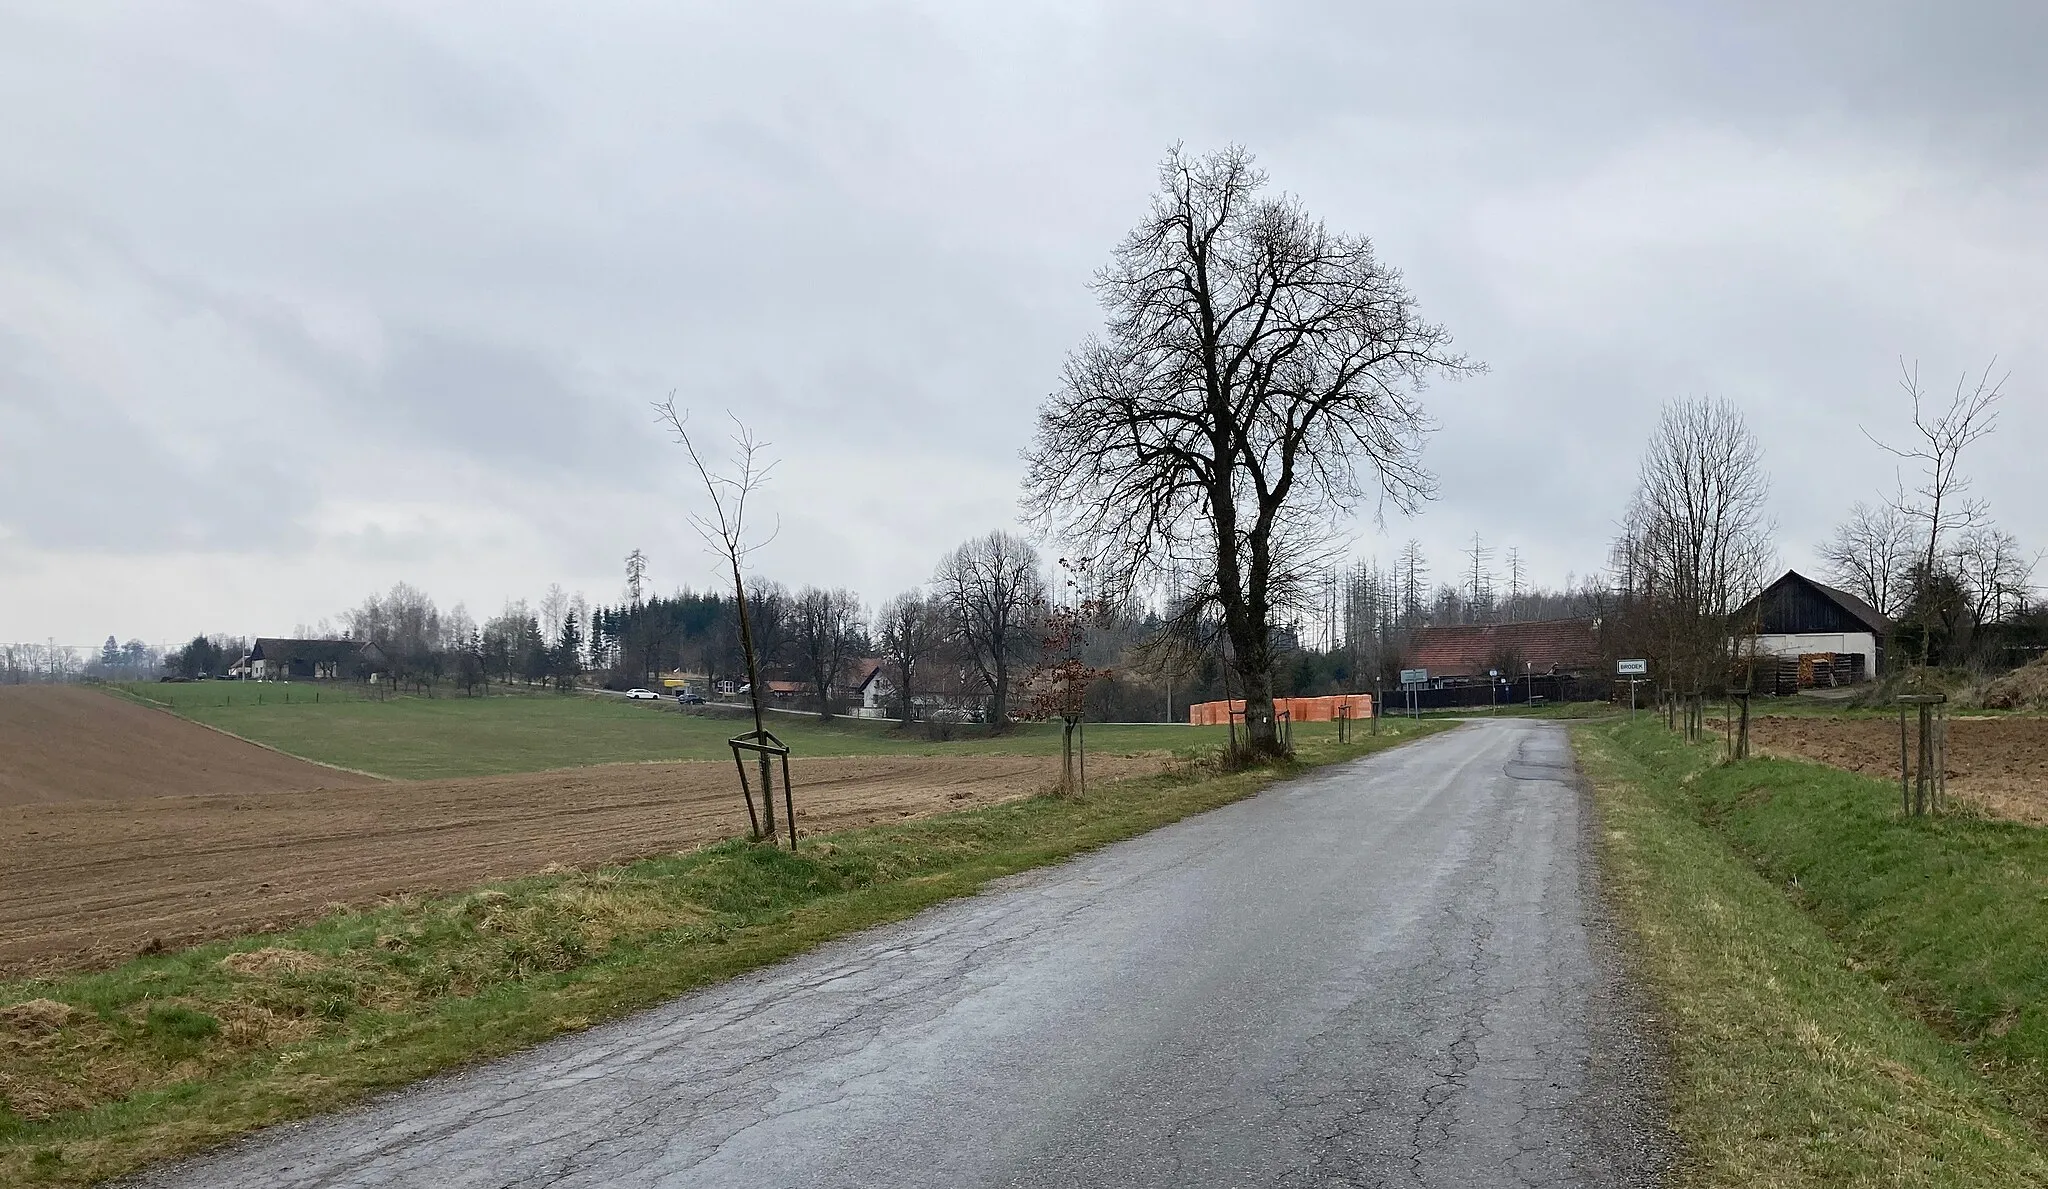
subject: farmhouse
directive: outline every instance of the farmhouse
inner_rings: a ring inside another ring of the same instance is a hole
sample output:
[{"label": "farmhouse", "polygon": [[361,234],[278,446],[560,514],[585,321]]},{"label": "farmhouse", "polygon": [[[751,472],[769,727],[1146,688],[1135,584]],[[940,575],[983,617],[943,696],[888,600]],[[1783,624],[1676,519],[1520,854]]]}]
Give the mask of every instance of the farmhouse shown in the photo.
[{"label": "farmhouse", "polygon": [[852,666],[844,686],[849,700],[855,703],[856,717],[884,718],[896,694],[894,685],[886,674],[884,662],[877,658],[859,658]]},{"label": "farmhouse", "polygon": [[[910,698],[914,717],[980,721],[987,704],[987,688],[978,676],[970,671],[952,670],[922,664],[917,670],[919,686]],[[855,662],[841,691],[853,706],[856,718],[892,718],[903,712],[902,699],[897,685],[895,667],[881,658],[861,658]]]},{"label": "farmhouse", "polygon": [[1599,622],[1595,617],[1493,624],[1443,625],[1419,630],[1408,653],[1405,667],[1427,669],[1432,685],[1459,685],[1486,681],[1492,671],[1505,676],[1569,676],[1594,672],[1600,668]]},{"label": "farmhouse", "polygon": [[[1892,626],[1885,616],[1852,594],[1817,582],[1790,569],[1737,613],[1737,622],[1754,623],[1754,634],[1737,641],[1739,652],[1785,659],[1801,666],[1800,685],[1829,684],[1870,679],[1881,674],[1884,642]],[[1821,657],[1828,657],[1828,680],[1817,682],[1807,670]]]},{"label": "farmhouse", "polygon": [[258,638],[241,666],[249,677],[259,680],[301,679],[329,680],[362,677],[386,669],[387,657],[375,643],[347,639],[333,640],[312,639]]}]

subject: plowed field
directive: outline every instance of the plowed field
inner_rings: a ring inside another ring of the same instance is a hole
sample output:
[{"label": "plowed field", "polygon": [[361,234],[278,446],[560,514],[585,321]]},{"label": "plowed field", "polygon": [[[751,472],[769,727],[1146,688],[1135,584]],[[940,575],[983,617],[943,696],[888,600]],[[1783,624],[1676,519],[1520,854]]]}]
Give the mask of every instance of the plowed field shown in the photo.
[{"label": "plowed field", "polygon": [[[374,782],[317,792],[252,792],[25,805],[0,816],[0,975],[104,964],[154,944],[174,946],[306,920],[334,903],[360,904],[403,892],[444,891],[538,871],[549,864],[584,866],[682,850],[745,832],[746,817],[730,762],[603,765],[555,772],[424,782]],[[815,833],[1002,801],[1046,790],[1058,775],[1056,756],[816,758],[792,761],[799,830]],[[1163,756],[1089,757],[1090,780],[1143,774],[1165,766]]]},{"label": "plowed field", "polygon": [[[1950,796],[1974,803],[1998,817],[2048,826],[2048,718],[2013,717],[2009,718],[1951,718],[1946,769]],[[1896,719],[1839,719],[1765,716],[1752,721],[1752,740],[1758,752],[1811,760],[1891,781],[1899,779],[1900,730]]]},{"label": "plowed field", "polygon": [[197,724],[87,688],[74,686],[0,686],[0,807],[57,803],[78,799],[109,800],[201,793],[302,790],[376,784],[373,778],[316,764],[248,743]]}]

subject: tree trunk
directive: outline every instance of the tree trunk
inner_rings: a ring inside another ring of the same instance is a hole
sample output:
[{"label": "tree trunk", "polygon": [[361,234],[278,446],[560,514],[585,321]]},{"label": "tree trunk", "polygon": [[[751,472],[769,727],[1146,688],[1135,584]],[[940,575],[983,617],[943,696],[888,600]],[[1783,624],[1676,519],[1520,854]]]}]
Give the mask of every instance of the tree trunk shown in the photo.
[{"label": "tree trunk", "polygon": [[1226,620],[1243,626],[1233,626],[1230,632],[1234,654],[1234,664],[1243,694],[1246,733],[1244,749],[1247,757],[1278,758],[1284,754],[1279,737],[1275,712],[1270,644],[1259,624],[1247,622],[1251,616],[1226,614]]},{"label": "tree trunk", "polygon": [[1061,785],[1061,793],[1072,796],[1076,791],[1074,768],[1074,734],[1078,719],[1072,715],[1063,718],[1063,771]]},{"label": "tree trunk", "polygon": [[1007,684],[1008,667],[1000,643],[995,646],[993,690],[991,700],[989,728],[991,732],[998,730],[1007,719]]},{"label": "tree trunk", "polygon": [[1236,515],[1234,506],[1214,503],[1218,521],[1218,574],[1225,629],[1231,640],[1235,664],[1244,696],[1245,756],[1253,758],[1280,758],[1285,754],[1277,729],[1273,700],[1272,654],[1269,628],[1270,608],[1266,605],[1270,560],[1266,525],[1260,523],[1249,536],[1249,575],[1242,574],[1235,545]]}]

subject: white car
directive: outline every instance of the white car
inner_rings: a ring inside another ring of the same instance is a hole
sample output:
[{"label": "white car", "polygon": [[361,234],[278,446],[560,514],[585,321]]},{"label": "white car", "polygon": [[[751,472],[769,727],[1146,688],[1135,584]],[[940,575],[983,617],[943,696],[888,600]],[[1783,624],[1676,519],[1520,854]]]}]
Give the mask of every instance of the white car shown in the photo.
[{"label": "white car", "polygon": [[630,700],[659,700],[659,695],[647,689],[636,687],[626,691],[624,696]]}]

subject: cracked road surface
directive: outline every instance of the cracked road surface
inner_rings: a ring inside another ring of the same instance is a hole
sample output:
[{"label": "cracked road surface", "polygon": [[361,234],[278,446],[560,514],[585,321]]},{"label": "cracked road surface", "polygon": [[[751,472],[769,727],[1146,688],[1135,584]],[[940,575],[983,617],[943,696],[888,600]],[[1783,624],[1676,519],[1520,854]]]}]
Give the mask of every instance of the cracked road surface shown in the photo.
[{"label": "cracked road surface", "polygon": [[1564,731],[1552,723],[1492,719],[1282,784],[1258,796],[682,998],[648,1012],[153,1173],[145,1186],[729,1186],[762,1189],[784,1186],[1538,1186],[1652,1184],[1663,1159],[1657,1091],[1602,928],[1590,871],[1589,832]]}]

